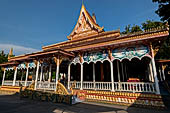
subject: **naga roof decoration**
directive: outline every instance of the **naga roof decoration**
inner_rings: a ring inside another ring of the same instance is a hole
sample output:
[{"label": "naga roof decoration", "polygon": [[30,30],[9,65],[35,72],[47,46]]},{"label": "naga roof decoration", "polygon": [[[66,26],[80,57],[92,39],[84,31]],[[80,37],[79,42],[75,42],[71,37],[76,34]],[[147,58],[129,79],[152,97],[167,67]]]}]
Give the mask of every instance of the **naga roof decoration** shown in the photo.
[{"label": "naga roof decoration", "polygon": [[72,40],[78,37],[87,35],[97,33],[103,31],[103,28],[105,27],[101,27],[97,24],[94,15],[92,18],[91,16],[86,9],[84,5],[82,5],[79,18],[78,19],[77,23],[74,28],[71,34],[67,37],[68,39]]}]

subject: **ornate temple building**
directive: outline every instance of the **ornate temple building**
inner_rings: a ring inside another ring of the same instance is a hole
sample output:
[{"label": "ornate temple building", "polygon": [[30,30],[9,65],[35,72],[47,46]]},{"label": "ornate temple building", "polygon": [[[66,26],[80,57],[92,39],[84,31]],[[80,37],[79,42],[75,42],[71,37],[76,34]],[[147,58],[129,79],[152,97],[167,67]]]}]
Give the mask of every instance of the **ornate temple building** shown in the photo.
[{"label": "ornate temple building", "polygon": [[[26,54],[9,58],[7,63],[0,64],[3,68],[4,73],[3,75],[2,86],[29,86],[34,83],[33,90],[45,90],[56,91],[58,82],[63,83],[66,89],[71,90],[82,99],[85,99],[89,101],[106,101],[109,103],[113,102],[114,103],[130,104],[134,103],[137,98],[141,99],[135,103],[141,104],[145,103],[146,105],[163,106],[161,102],[159,83],[159,78],[164,78],[163,75],[159,77],[156,69],[155,58],[154,60],[155,55],[159,49],[160,45],[169,35],[168,28],[156,28],[140,32],[130,34],[126,34],[122,35],[119,30],[109,31],[105,31],[103,26],[102,27],[97,24],[95,15],[91,16],[86,9],[84,5],[82,5],[79,17],[77,22],[69,36],[67,36],[68,40],[66,41],[42,47],[42,51],[39,51],[34,53]],[[14,75],[12,76],[12,80],[7,80],[6,77],[8,71],[13,71]],[[146,99],[142,100],[139,96],[151,99],[149,101]],[[22,76],[18,76],[18,72],[22,72]],[[143,100],[147,100],[146,102]],[[155,97],[157,100],[156,102]]]}]

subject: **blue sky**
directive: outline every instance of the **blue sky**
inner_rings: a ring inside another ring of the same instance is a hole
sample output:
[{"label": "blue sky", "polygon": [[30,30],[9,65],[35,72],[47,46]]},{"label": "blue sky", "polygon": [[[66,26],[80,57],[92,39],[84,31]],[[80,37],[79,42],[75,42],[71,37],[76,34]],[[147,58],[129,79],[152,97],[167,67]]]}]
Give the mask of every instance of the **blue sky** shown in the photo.
[{"label": "blue sky", "polygon": [[[82,0],[0,0],[0,51],[5,49],[5,53],[9,51],[9,48],[14,47],[14,54],[18,55],[21,54],[32,52],[40,50],[43,45],[48,45],[56,43],[62,41],[67,40],[66,36],[70,34],[74,27],[76,23],[79,16],[80,8],[81,8]],[[93,12],[96,14],[97,22],[100,26],[104,26],[105,31],[114,30],[120,28],[121,31],[123,31],[125,26],[129,24],[133,25],[134,24],[140,25],[140,24],[148,19],[153,20],[159,21],[161,19],[154,13],[158,6],[156,3],[152,3],[152,0],[84,0],[85,7],[91,15]]]}]

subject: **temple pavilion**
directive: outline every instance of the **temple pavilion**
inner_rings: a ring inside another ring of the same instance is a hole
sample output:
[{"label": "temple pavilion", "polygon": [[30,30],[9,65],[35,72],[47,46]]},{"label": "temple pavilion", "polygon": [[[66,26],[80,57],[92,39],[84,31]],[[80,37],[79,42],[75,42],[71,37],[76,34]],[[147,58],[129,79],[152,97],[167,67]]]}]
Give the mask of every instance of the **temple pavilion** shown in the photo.
[{"label": "temple pavilion", "polygon": [[[9,57],[8,62],[3,64],[0,64],[3,68],[4,73],[3,75],[2,86],[28,86],[34,83],[34,90],[48,90],[55,91],[57,85],[59,81],[69,90],[71,88],[81,91],[85,90],[94,91],[120,92],[139,93],[160,94],[159,83],[159,79],[155,61],[155,55],[159,49],[160,45],[169,35],[168,28],[155,28],[140,32],[130,34],[126,34],[122,35],[119,29],[111,31],[105,31],[103,26],[102,27],[97,24],[95,15],[90,15],[86,9],[84,5],[82,5],[79,17],[75,26],[72,32],[67,36],[68,40],[63,42],[58,43],[51,45],[43,46],[41,51],[36,52],[13,57]],[[6,78],[8,70],[15,73],[11,76],[12,80],[7,80]],[[22,72],[22,76],[18,78],[18,72]],[[161,77],[164,78],[163,73]]]}]

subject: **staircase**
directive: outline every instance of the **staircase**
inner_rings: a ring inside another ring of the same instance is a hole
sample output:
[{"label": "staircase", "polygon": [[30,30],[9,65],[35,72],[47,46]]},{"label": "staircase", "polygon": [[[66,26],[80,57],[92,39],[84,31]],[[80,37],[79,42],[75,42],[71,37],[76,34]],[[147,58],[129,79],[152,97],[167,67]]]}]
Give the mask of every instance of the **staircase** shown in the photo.
[{"label": "staircase", "polygon": [[15,94],[20,92],[20,88],[22,87],[14,86],[1,86],[0,90],[0,94]]}]

